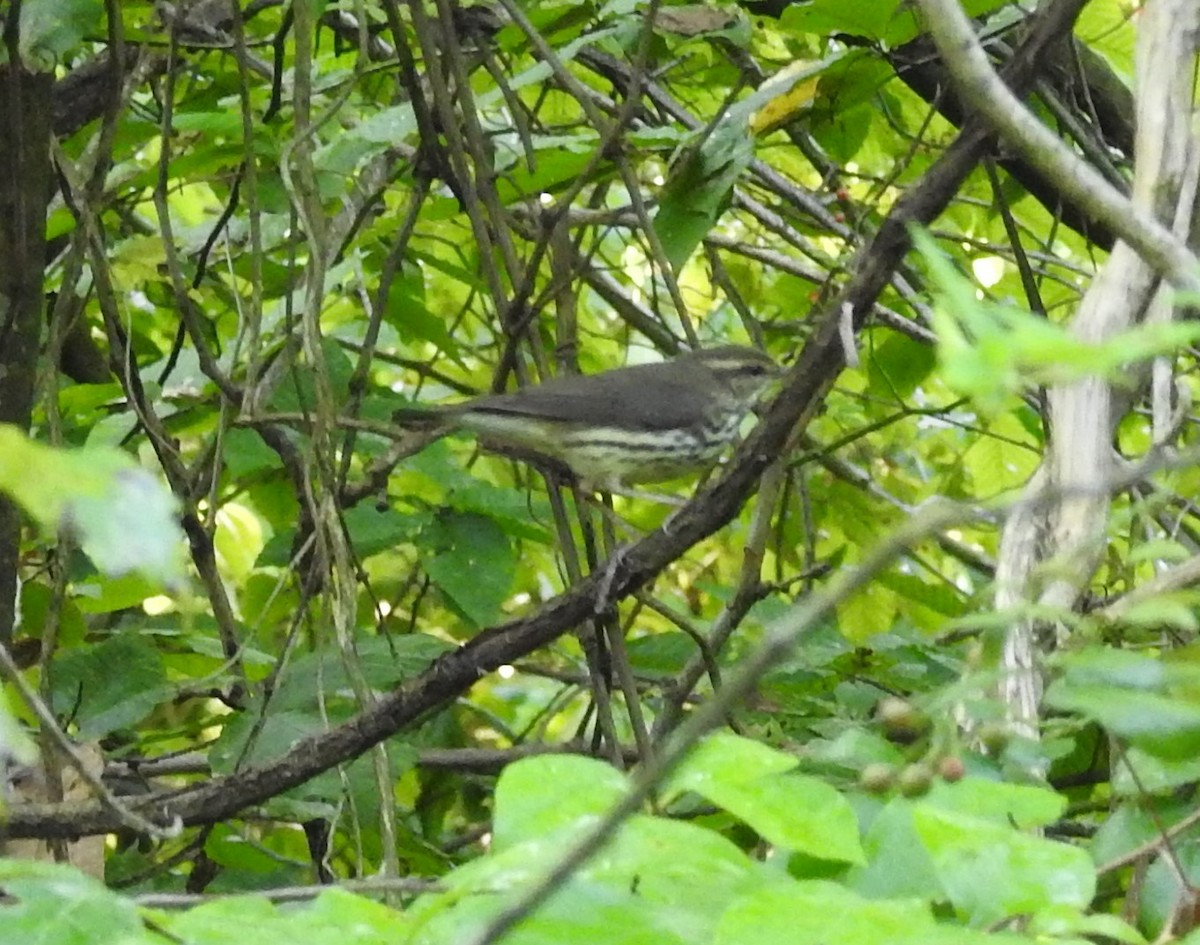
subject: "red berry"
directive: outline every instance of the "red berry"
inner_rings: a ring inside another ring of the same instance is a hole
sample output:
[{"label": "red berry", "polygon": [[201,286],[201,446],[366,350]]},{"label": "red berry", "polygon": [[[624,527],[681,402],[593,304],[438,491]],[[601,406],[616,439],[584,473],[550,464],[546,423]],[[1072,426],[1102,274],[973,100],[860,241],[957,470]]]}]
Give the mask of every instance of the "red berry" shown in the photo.
[{"label": "red berry", "polygon": [[953,783],[959,781],[964,777],[966,772],[965,765],[961,757],[955,756],[948,756],[941,758],[938,764],[938,772],[940,776],[944,781]]}]

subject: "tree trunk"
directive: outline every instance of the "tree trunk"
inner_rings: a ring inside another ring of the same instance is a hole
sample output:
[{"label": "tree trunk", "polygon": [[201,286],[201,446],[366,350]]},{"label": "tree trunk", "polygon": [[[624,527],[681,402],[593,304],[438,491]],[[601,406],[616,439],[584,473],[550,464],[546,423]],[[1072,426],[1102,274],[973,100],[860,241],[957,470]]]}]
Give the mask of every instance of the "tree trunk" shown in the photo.
[{"label": "tree trunk", "polygon": [[[45,263],[45,223],[51,180],[49,152],[52,76],[48,73],[29,73],[10,56],[10,64],[0,66],[0,423],[10,423],[27,430],[32,412],[43,305],[43,271]],[[19,510],[6,498],[0,495],[0,642],[11,642],[16,614],[16,597],[21,521]]]}]

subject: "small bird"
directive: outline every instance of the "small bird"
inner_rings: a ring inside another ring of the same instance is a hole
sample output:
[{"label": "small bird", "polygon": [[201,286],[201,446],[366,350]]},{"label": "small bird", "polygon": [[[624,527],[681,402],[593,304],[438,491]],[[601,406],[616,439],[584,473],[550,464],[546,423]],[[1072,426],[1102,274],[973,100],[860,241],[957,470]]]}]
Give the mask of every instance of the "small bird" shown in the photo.
[{"label": "small bird", "polygon": [[457,429],[475,433],[484,445],[505,452],[547,457],[569,467],[585,487],[619,494],[662,499],[658,495],[629,488],[632,484],[660,482],[706,468],[736,439],[741,422],[780,370],[767,355],[753,348],[729,345],[695,351],[665,362],[620,368],[593,375],[566,375],[508,393],[479,396],[458,404],[430,407],[404,407],[393,413],[393,420],[403,427],[445,434]]}]

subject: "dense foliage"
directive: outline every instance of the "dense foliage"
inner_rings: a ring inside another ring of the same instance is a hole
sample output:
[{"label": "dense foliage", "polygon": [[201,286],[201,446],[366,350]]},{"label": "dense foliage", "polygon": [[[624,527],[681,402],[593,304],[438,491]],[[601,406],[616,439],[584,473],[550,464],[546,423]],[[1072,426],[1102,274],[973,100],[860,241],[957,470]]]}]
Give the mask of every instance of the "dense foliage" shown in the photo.
[{"label": "dense foliage", "polygon": [[[26,0],[5,5],[0,72],[0,629],[0,763],[8,772],[0,829],[0,942],[752,943],[1136,942],[1187,936],[1193,925],[1200,706],[1193,579],[1200,543],[1190,405],[1196,336],[1160,277],[1187,291],[1193,192],[1198,143],[1188,138],[1196,16],[1187,3],[1054,0],[1035,13],[1003,0],[966,2],[992,62],[1076,162],[1089,164],[1129,209],[1112,216],[964,100],[924,24],[941,0],[702,4],[501,0],[473,3]],[[688,505],[591,497],[554,467],[396,425],[394,411],[729,343],[756,345],[788,368],[739,448],[706,479],[663,486]],[[1135,111],[1179,131],[1135,142]],[[1088,314],[1108,304],[1120,312],[1094,331]],[[1157,256],[1152,219],[1174,228]]]}]

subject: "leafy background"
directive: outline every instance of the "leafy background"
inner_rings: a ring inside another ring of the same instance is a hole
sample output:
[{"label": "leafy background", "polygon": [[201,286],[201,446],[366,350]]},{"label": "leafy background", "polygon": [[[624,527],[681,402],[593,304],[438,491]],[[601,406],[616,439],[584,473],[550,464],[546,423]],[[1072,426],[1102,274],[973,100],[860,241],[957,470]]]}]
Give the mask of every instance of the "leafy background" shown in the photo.
[{"label": "leafy background", "polygon": [[[994,693],[998,651],[1012,616],[992,609],[1000,517],[972,511],[1015,495],[1042,461],[1047,442],[1037,387],[1081,365],[1116,377],[1129,348],[1084,348],[1061,332],[1114,238],[1006,148],[989,148],[949,185],[937,177],[966,121],[913,8],[901,2],[691,4],[577,3],[179,3],[25,0],[7,19],[5,204],[45,219],[45,267],[29,262],[30,235],[6,227],[7,293],[34,301],[9,323],[0,433],[0,565],[21,578],[16,620],[0,609],[8,710],[39,728],[47,767],[72,772],[46,731],[58,728],[103,756],[104,804],[87,784],[33,789],[11,776],[8,854],[82,861],[74,835],[108,836],[92,875],[26,858],[0,861],[0,941],[286,941],[488,942],[503,910],[535,890],[549,898],[505,942],[868,942],[1148,940],[1191,930],[1197,740],[1194,592],[1127,595],[1196,555],[1195,470],[1174,467],[1115,495],[1105,556],[1082,609],[1063,615],[1074,644],[1054,662],[1040,737],[1010,730]],[[618,498],[615,528],[560,480],[456,437],[428,443],[388,422],[398,405],[448,401],[574,369],[589,373],[721,342],[755,343],[794,369],[758,436],[777,436],[769,454],[749,443],[665,531],[666,508]],[[1134,10],[1115,0],[1092,0],[1077,13],[1069,55],[1050,56],[1032,106],[1054,129],[1120,183],[1131,169]],[[737,694],[722,725],[666,777],[644,774],[715,690]],[[602,852],[560,882],[546,877],[630,793],[647,797]],[[998,37],[998,60],[1031,39],[1022,7],[983,0],[965,5]],[[1118,448],[1135,456],[1150,446],[1150,418],[1137,407],[1118,426]],[[1177,354],[1178,378],[1192,385],[1191,333],[1127,342]],[[835,327],[848,297],[860,363],[847,368]],[[290,889],[305,905],[186,897]],[[29,763],[27,737],[5,717],[0,748]],[[920,510],[940,496],[967,510],[939,528]],[[923,253],[906,254],[909,222],[928,227]],[[606,575],[614,546],[648,535]],[[855,594],[837,582],[869,565]],[[764,650],[786,632],[801,645]]]}]

